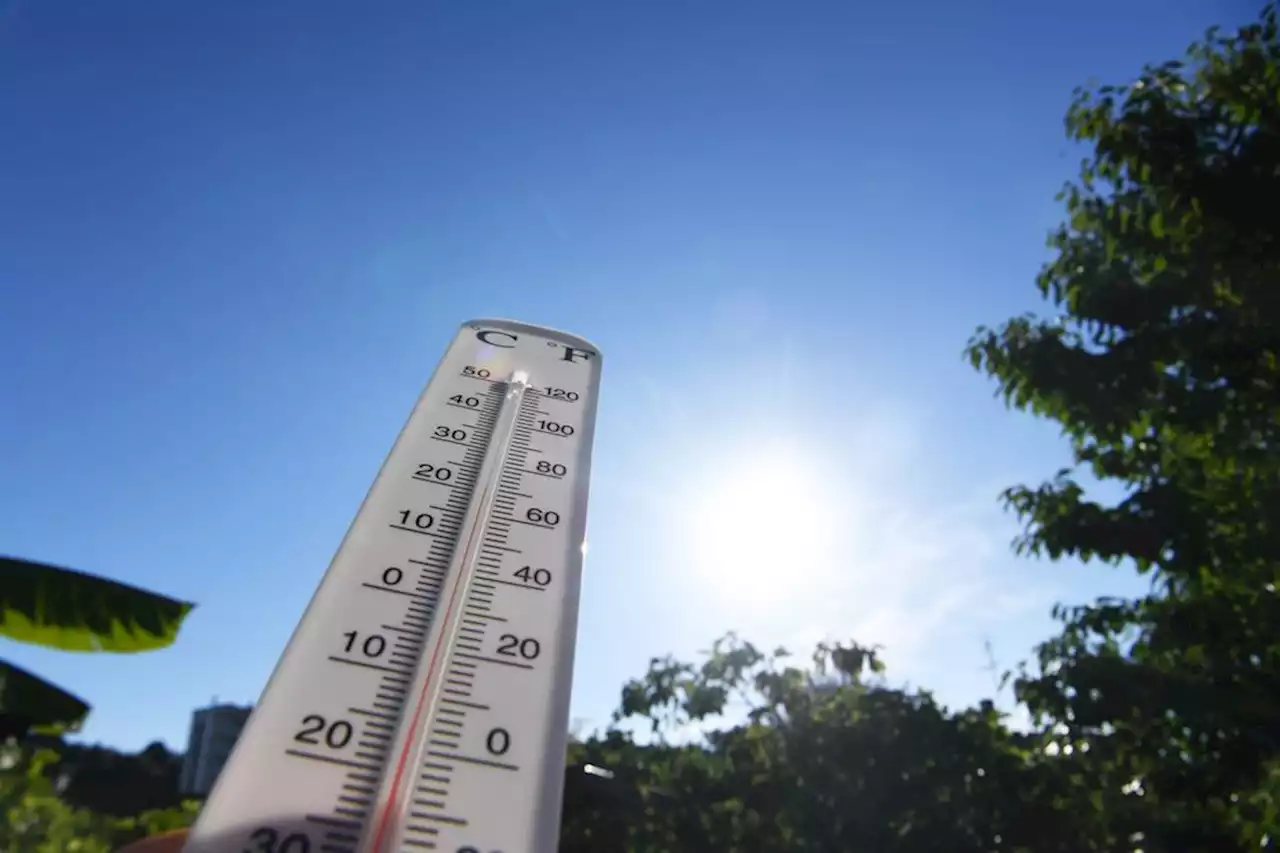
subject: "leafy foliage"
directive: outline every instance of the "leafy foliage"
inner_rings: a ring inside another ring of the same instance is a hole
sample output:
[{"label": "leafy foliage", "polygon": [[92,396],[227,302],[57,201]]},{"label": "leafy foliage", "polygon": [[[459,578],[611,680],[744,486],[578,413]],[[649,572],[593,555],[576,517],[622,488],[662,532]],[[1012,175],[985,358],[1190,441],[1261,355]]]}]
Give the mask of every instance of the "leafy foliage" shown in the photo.
[{"label": "leafy foliage", "polygon": [[66,794],[75,770],[66,766],[57,750],[12,744],[0,747],[0,853],[107,853],[136,839],[191,825],[199,807],[195,801],[178,802],[170,808],[146,810],[135,816],[121,817],[77,806]]},{"label": "leafy foliage", "polygon": [[129,817],[151,812],[162,812],[181,807],[184,799],[178,791],[182,757],[167,750],[163,744],[155,742],[136,754],[123,753],[101,746],[60,743],[53,747],[60,757],[59,770],[66,778],[62,796],[71,806],[117,817]]},{"label": "leafy foliage", "polygon": [[0,556],[0,633],[16,640],[71,651],[139,652],[164,648],[174,641],[183,620],[194,605],[100,577],[37,562]]},{"label": "leafy foliage", "polygon": [[[71,651],[138,652],[170,646],[193,605],[103,578],[37,562],[0,556],[0,634],[19,641]],[[88,712],[90,707],[73,694],[0,659],[0,739],[27,734],[28,730],[47,731],[76,730]]]},{"label": "leafy foliage", "polygon": [[79,728],[89,710],[89,706],[73,695],[27,671],[0,659],[0,742],[10,737],[20,736],[32,729],[47,731],[73,731]]},{"label": "leafy foliage", "polygon": [[32,751],[10,746],[0,752],[0,852],[9,853],[110,853],[111,820],[87,811],[75,811],[60,798],[54,782],[50,778],[49,765],[57,759],[56,753],[46,750]]},{"label": "leafy foliage", "polygon": [[[1037,280],[1056,317],[1017,317],[998,329],[980,329],[968,348],[973,363],[996,379],[1007,403],[1057,422],[1071,441],[1076,466],[1038,487],[1016,486],[1004,497],[1027,524],[1019,547],[1034,554],[1123,562],[1152,577],[1150,594],[1130,600],[1107,599],[1059,610],[1063,632],[1039,647],[1037,667],[1017,680],[1018,694],[1041,721],[1090,746],[1086,766],[1122,838],[1129,829],[1145,851],[1256,849],[1280,830],[1275,796],[1280,743],[1280,527],[1274,518],[1280,496],[1280,245],[1280,51],[1275,4],[1269,4],[1257,21],[1226,37],[1213,30],[1180,61],[1147,68],[1132,84],[1079,92],[1065,119],[1069,135],[1095,149],[1063,194],[1070,219],[1050,237],[1056,255]],[[1087,494],[1081,474],[1118,485],[1124,496],[1112,503]]]},{"label": "leafy foliage", "polygon": [[[956,712],[943,708],[928,694],[887,687],[876,651],[852,644],[820,645],[807,668],[787,664],[784,649],[767,654],[730,634],[715,644],[699,666],[667,658],[654,659],[646,676],[625,685],[617,720],[646,722],[654,741],[643,745],[617,727],[579,745],[571,759],[617,771],[613,787],[566,797],[562,850],[614,849],[635,851],[700,850],[819,851],[864,849],[884,851],[981,850],[1018,851],[1073,851],[1101,849],[1101,819],[1084,786],[1073,779],[1071,761],[1047,754],[1044,736],[1013,733],[990,703]],[[691,737],[694,724],[702,726],[702,737]]]}]

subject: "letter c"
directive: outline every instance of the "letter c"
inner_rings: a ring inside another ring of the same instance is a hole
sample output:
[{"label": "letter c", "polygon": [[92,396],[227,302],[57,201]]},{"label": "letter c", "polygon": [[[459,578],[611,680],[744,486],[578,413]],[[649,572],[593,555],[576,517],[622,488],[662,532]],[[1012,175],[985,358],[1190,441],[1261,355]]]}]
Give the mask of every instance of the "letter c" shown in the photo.
[{"label": "letter c", "polygon": [[493,330],[481,330],[477,332],[477,338],[486,344],[497,347],[504,348],[514,348],[514,343],[510,344],[500,344],[490,340],[487,336],[494,335],[499,335],[509,339],[514,342],[518,340],[517,336],[504,332]]}]

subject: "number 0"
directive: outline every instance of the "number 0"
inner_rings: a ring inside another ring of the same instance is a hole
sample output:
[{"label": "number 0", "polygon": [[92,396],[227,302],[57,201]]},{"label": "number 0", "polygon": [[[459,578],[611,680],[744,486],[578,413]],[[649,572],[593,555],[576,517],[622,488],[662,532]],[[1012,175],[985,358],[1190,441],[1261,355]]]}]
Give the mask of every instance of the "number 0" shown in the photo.
[{"label": "number 0", "polygon": [[509,732],[502,728],[494,728],[486,735],[486,748],[492,754],[498,756],[504,755],[509,750],[511,738]]}]

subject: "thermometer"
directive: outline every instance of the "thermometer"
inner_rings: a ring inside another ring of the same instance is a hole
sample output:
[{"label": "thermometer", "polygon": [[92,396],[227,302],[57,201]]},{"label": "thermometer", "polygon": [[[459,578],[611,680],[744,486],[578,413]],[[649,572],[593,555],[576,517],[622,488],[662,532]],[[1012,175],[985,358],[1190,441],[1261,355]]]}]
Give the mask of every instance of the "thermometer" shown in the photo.
[{"label": "thermometer", "polygon": [[411,413],[293,634],[190,833],[185,853],[405,853],[432,849],[452,853],[554,853],[558,840],[592,443],[601,366],[599,351],[581,337],[505,319],[464,323]]}]

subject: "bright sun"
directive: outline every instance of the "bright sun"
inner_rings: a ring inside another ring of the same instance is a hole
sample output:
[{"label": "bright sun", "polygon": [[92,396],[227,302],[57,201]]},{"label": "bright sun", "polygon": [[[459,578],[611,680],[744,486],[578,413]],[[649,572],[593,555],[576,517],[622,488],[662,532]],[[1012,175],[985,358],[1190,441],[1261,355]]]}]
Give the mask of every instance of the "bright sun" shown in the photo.
[{"label": "bright sun", "polygon": [[718,595],[737,605],[784,604],[798,584],[814,581],[832,560],[838,514],[832,490],[824,486],[816,461],[788,447],[764,445],[743,450],[700,484],[690,505],[688,518],[693,546],[694,572],[715,585]]}]

